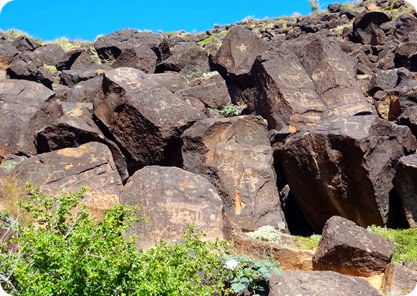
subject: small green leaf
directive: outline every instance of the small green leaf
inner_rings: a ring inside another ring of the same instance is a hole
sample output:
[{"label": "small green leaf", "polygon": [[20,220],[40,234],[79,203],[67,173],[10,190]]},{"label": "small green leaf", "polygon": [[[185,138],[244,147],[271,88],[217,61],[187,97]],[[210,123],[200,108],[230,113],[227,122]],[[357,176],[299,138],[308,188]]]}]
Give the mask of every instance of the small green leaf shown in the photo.
[{"label": "small green leaf", "polygon": [[231,286],[235,293],[239,293],[245,290],[246,288],[246,286],[244,284],[240,283],[235,283],[231,285]]}]

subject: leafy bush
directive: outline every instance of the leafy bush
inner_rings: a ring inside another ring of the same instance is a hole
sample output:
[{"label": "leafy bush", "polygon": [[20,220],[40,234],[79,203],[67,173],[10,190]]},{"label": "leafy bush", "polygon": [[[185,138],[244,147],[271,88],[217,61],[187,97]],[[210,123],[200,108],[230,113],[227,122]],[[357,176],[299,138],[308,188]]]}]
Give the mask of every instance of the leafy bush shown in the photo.
[{"label": "leafy bush", "polygon": [[272,272],[276,273],[280,273],[279,265],[275,263],[269,262],[263,262],[257,261],[247,257],[241,256],[230,256],[226,262],[234,263],[236,267],[232,268],[233,272],[233,277],[231,281],[231,286],[234,292],[239,294],[244,293],[252,293],[249,295],[268,295],[269,284],[269,280],[272,276]]},{"label": "leafy bush", "polygon": [[266,225],[268,226],[263,226],[253,232],[251,232],[245,233],[250,237],[256,239],[261,240],[272,243],[279,243],[281,240],[281,232],[273,226],[272,226]]},{"label": "leafy bush", "polygon": [[376,226],[372,226],[367,228],[374,233],[384,238],[388,239],[392,241],[394,245],[394,254],[392,260],[394,262],[403,262],[412,261],[417,259],[417,229],[415,228],[405,229],[401,230],[384,228]]},{"label": "leafy bush", "polygon": [[295,244],[298,248],[310,250],[316,250],[318,247],[321,237],[321,235],[314,234],[309,237],[295,236],[294,235],[295,243]]},{"label": "leafy bush", "polygon": [[33,224],[26,226],[19,222],[20,217],[3,217],[3,227],[7,227],[18,234],[11,241],[0,244],[0,284],[12,295],[120,295],[175,295],[234,295],[237,283],[244,283],[246,289],[259,292],[269,277],[268,266],[244,259],[233,269],[226,268],[224,254],[229,255],[230,245],[223,241],[206,242],[202,240],[203,233],[190,226],[185,230],[182,242],[170,245],[164,242],[145,252],[137,249],[135,245],[136,237],[126,237],[125,233],[134,221],[140,220],[135,213],[137,209],[125,206],[119,206],[107,212],[103,221],[99,223],[89,216],[87,208],[79,203],[86,190],[70,194],[64,193],[57,197],[40,194],[39,189],[29,185],[27,188],[29,193],[28,202],[20,202],[20,207],[31,215]]}]

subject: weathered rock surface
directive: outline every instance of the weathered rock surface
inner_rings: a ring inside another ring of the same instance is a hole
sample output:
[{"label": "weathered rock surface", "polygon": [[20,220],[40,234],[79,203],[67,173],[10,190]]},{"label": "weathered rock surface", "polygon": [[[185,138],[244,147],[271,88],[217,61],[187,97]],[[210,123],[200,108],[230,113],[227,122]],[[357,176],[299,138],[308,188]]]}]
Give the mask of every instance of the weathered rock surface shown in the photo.
[{"label": "weathered rock surface", "polygon": [[351,296],[355,295],[372,296],[380,296],[380,294],[377,290],[370,286],[366,280],[350,276],[343,275],[330,271],[293,271],[278,275],[274,274],[270,281],[270,289],[269,296],[294,295],[323,296]]},{"label": "weathered rock surface", "polygon": [[124,187],[121,196],[121,203],[140,207],[139,215],[146,215],[149,219],[149,223],[134,223],[130,230],[130,234],[138,235],[137,247],[144,249],[148,249],[163,239],[169,242],[177,241],[182,237],[182,233],[188,224],[193,223],[197,229],[202,229],[206,231],[208,239],[223,238],[223,217],[222,213],[223,205],[221,198],[216,189],[206,178],[183,170],[178,168],[170,167],[148,166],[136,172],[128,181]]},{"label": "weathered rock surface", "polygon": [[206,116],[193,107],[185,103],[166,88],[143,76],[143,72],[130,68],[119,68],[105,73],[103,84],[105,99],[95,104],[95,115],[108,129],[118,144],[125,149],[127,157],[130,161],[132,170],[149,165],[160,164],[181,166],[180,137],[182,132],[196,121]]},{"label": "weathered rock surface", "polygon": [[56,64],[57,69],[61,71],[64,70],[73,70],[82,69],[91,65],[95,64],[89,53],[85,50],[81,48],[77,48],[77,49],[72,50],[62,55],[62,56]]},{"label": "weathered rock surface", "polygon": [[416,285],[417,281],[417,271],[408,268],[400,264],[396,263],[397,264],[390,264],[385,271],[385,274],[382,286],[382,292],[386,295],[409,295],[409,293],[413,291]]},{"label": "weathered rock surface", "polygon": [[364,13],[355,18],[353,25],[353,30],[352,39],[357,42],[360,42],[364,44],[369,44],[373,45],[384,44],[386,40],[386,37],[383,30],[379,27],[384,23],[388,22],[391,20],[388,15],[381,11],[369,11],[371,12]]},{"label": "weathered rock surface", "polygon": [[14,172],[22,183],[31,182],[36,186],[38,186],[43,194],[57,194],[57,192],[73,192],[79,190],[83,187],[87,187],[90,191],[82,201],[92,210],[92,213],[100,216],[104,210],[112,209],[114,206],[119,204],[119,198],[122,182],[114,164],[111,153],[106,145],[99,143],[88,143],[75,148],[68,148],[38,155],[25,160],[16,167]]},{"label": "weathered rock surface", "polygon": [[158,57],[155,53],[149,46],[143,45],[140,45],[130,48],[123,49],[116,59],[112,65],[113,68],[126,67],[135,68],[143,71],[146,73],[154,73],[156,66]]},{"label": "weathered rock surface", "polygon": [[273,168],[272,148],[270,144],[265,122],[261,117],[247,116],[241,116],[228,119],[212,118],[199,121],[185,131],[182,137],[183,143],[182,153],[184,161],[184,168],[188,171],[203,175],[219,188],[219,192],[223,198],[225,206],[225,214],[232,224],[236,225],[242,229],[254,230],[264,225],[273,225],[285,230],[286,226],[283,214],[281,210],[279,196],[276,184],[276,178]]},{"label": "weathered rock surface", "polygon": [[410,227],[417,227],[417,161],[417,155],[413,154],[414,155],[405,156],[400,158],[395,177],[393,181],[396,189],[401,197],[401,201],[406,219]]},{"label": "weathered rock surface", "polygon": [[41,84],[23,80],[0,80],[0,116],[1,120],[0,127],[0,158],[10,153],[17,153],[31,155],[36,153],[35,147],[33,143],[34,141],[35,128],[48,118],[37,117],[42,108],[51,97],[53,92]]},{"label": "weathered rock surface", "polygon": [[43,153],[66,148],[74,148],[86,143],[93,142],[99,142],[107,145],[111,152],[116,166],[123,181],[129,176],[125,159],[122,153],[115,143],[106,138],[94,122],[92,116],[92,104],[72,103],[63,104],[64,115],[55,122],[42,129],[37,133],[36,145],[39,153]]},{"label": "weathered rock surface", "polygon": [[248,88],[251,84],[251,69],[257,56],[267,51],[271,47],[266,42],[259,38],[252,32],[240,26],[236,26],[231,28],[228,34],[224,39],[222,45],[218,51],[212,62],[215,68],[222,76],[226,77],[234,82],[242,89]]},{"label": "weathered rock surface", "polygon": [[390,211],[390,193],[393,188],[392,181],[394,177],[396,165],[404,153],[412,153],[416,148],[416,141],[408,127],[401,127],[371,115],[337,119],[312,128],[308,131],[292,137],[286,142],[282,159],[285,175],[292,192],[300,208],[315,231],[320,232],[328,218],[335,215],[342,216],[364,227],[371,225],[387,225],[392,217]]},{"label": "weathered rock surface", "polygon": [[330,270],[345,274],[357,276],[370,276],[382,273],[388,265],[392,257],[394,250],[392,242],[377,235],[363,228],[358,226],[353,222],[338,216],[334,216],[326,222],[318,249],[313,258],[313,268],[316,270]]},{"label": "weathered rock surface", "polygon": [[221,109],[225,106],[232,103],[232,100],[229,94],[227,86],[223,78],[219,75],[214,74],[214,75],[206,79],[202,79],[199,84],[181,90],[176,93],[179,97],[186,99],[187,98],[193,98],[198,100],[202,102],[206,107],[213,108]]},{"label": "weathered rock surface", "polygon": [[162,35],[158,35],[146,32],[141,32],[131,29],[124,29],[112,33],[98,38],[94,45],[100,58],[104,62],[113,61],[117,59],[122,52],[126,49],[134,48],[136,47],[145,45],[154,51],[157,57],[157,61],[160,62],[170,56],[169,45]]}]

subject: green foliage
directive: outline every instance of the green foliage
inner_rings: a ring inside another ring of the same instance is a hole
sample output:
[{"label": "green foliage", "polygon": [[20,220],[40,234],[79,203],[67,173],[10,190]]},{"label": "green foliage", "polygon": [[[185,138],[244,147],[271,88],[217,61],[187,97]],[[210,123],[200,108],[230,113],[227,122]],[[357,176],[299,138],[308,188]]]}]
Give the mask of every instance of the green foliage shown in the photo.
[{"label": "green foliage", "polygon": [[137,209],[125,206],[119,206],[107,212],[103,221],[99,223],[90,216],[86,207],[80,204],[86,189],[73,193],[64,193],[57,197],[40,194],[39,189],[29,185],[27,189],[29,195],[28,202],[20,202],[19,206],[32,216],[32,224],[28,226],[19,223],[20,216],[13,218],[3,215],[3,227],[7,227],[20,234],[10,241],[16,247],[12,248],[10,242],[0,244],[0,281],[5,290],[14,295],[75,295],[120,295],[180,296],[195,295],[207,296],[216,295],[235,295],[233,289],[237,292],[240,284],[253,293],[261,292],[267,285],[270,274],[269,268],[278,269],[278,265],[259,263],[248,258],[236,257],[239,263],[233,270],[226,268],[224,254],[229,255],[230,245],[226,242],[217,240],[213,242],[202,241],[203,233],[190,226],[185,230],[181,243],[169,244],[162,242],[155,247],[147,251],[138,250],[135,245],[136,237],[126,237],[126,232],[134,221],[140,220],[136,214]]},{"label": "green foliage", "polygon": [[43,67],[53,73],[58,73],[58,71],[56,67],[57,66],[45,64],[44,63]]},{"label": "green foliage", "polygon": [[237,105],[227,104],[224,108],[220,109],[213,109],[214,111],[219,113],[224,116],[227,117],[239,116],[241,112]]},{"label": "green foliage", "polygon": [[226,262],[237,262],[236,268],[233,268],[232,271],[233,277],[230,283],[232,288],[234,292],[239,294],[241,293],[248,292],[252,293],[249,295],[266,295],[267,290],[269,285],[269,280],[273,273],[280,273],[279,265],[275,263],[267,262],[263,262],[257,261],[247,257],[241,256],[229,256]]},{"label": "green foliage", "polygon": [[265,241],[271,243],[279,243],[281,240],[281,233],[279,230],[272,226],[266,225],[268,226],[263,226],[253,232],[249,232],[245,234],[249,236],[250,237],[256,239]]},{"label": "green foliage", "polygon": [[392,260],[394,262],[403,262],[412,261],[417,259],[417,229],[413,228],[401,230],[384,228],[375,226],[372,226],[367,229],[380,236],[392,241],[394,245],[394,254]]},{"label": "green foliage", "polygon": [[295,241],[295,245],[299,248],[309,250],[316,250],[318,247],[321,237],[321,235],[313,234],[315,235],[309,236],[311,237],[294,236]]},{"label": "green foliage", "polygon": [[214,33],[212,34],[208,37],[198,42],[197,44],[201,46],[204,46],[212,42],[217,39],[221,38],[227,35],[229,31],[227,30],[225,30],[218,33]]},{"label": "green foliage", "polygon": [[319,2],[318,0],[309,0],[309,2],[311,9],[313,13],[318,13],[320,11],[320,7]]}]

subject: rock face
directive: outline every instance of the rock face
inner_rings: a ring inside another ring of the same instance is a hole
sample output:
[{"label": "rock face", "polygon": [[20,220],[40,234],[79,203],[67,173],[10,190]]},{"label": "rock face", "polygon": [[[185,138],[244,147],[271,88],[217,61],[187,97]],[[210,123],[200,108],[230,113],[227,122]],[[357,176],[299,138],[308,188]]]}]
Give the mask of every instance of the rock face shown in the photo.
[{"label": "rock face", "polygon": [[371,225],[385,225],[389,222],[390,214],[390,193],[393,188],[392,181],[394,177],[396,165],[405,152],[410,153],[416,149],[416,141],[407,127],[398,126],[393,123],[379,119],[374,116],[357,116],[359,117],[342,118],[324,123],[288,139],[284,148],[282,160],[286,178],[298,205],[315,231],[320,233],[327,219],[335,215],[342,216],[364,227]]},{"label": "rock face", "polygon": [[270,51],[258,57],[252,70],[258,94],[255,100],[255,111],[267,119],[270,128],[279,129],[290,126],[300,128],[340,117],[361,114],[371,114],[373,110],[361,92],[355,77],[355,61],[343,52],[336,41],[318,36],[312,35],[300,40],[284,43],[279,50]]},{"label": "rock face", "polygon": [[282,275],[273,275],[270,281],[270,289],[269,296],[292,295],[326,296],[349,296],[353,295],[380,296],[380,294],[377,290],[370,286],[366,280],[349,276],[342,275],[335,272],[327,271],[314,271],[310,272],[306,271],[290,271],[292,272],[287,272]]},{"label": "rock face", "polygon": [[184,168],[188,171],[204,175],[214,184],[218,187],[225,204],[225,213],[230,222],[245,230],[254,230],[264,225],[273,225],[285,230],[286,224],[280,206],[279,194],[276,185],[276,177],[272,167],[273,163],[272,150],[268,136],[265,121],[259,117],[247,116],[242,116],[229,119],[206,119],[198,122],[183,133],[183,150]]},{"label": "rock face", "polygon": [[42,107],[53,94],[53,92],[44,86],[35,82],[12,80],[0,80],[0,87],[1,91],[0,96],[0,116],[1,120],[0,137],[0,157],[12,153],[20,153],[30,155],[35,154],[34,137],[35,132],[34,127],[37,120],[39,122],[46,118],[41,119],[37,118],[37,113],[39,113]]},{"label": "rock face", "polygon": [[148,165],[161,164],[181,166],[180,151],[180,136],[182,132],[196,121],[206,116],[193,107],[185,103],[166,88],[153,81],[151,78],[143,76],[143,72],[130,68],[119,68],[105,73],[103,84],[105,99],[95,104],[95,115],[106,127],[120,146],[124,148],[133,170]]},{"label": "rock face", "polygon": [[222,76],[227,77],[233,81],[242,89],[244,89],[251,85],[251,69],[257,56],[267,51],[270,47],[267,43],[260,39],[249,30],[239,26],[234,26],[229,32],[223,41],[222,45],[213,60],[214,67]]},{"label": "rock face", "polygon": [[107,145],[111,151],[116,166],[123,180],[127,179],[129,175],[127,171],[127,165],[123,154],[114,142],[106,138],[94,122],[92,116],[92,104],[72,103],[63,103],[64,115],[55,122],[40,130],[37,134],[36,144],[38,152],[41,153],[48,152],[65,148],[74,148],[89,142],[99,142]]},{"label": "rock face", "polygon": [[14,172],[22,183],[31,182],[36,186],[38,186],[43,194],[55,194],[58,192],[73,192],[82,188],[83,186],[88,188],[89,192],[86,197],[82,202],[92,209],[93,214],[101,215],[104,210],[112,209],[114,206],[119,204],[119,196],[122,183],[113,161],[111,153],[106,145],[99,143],[88,143],[75,148],[68,148],[38,155],[25,160],[16,167]]},{"label": "rock face", "polygon": [[148,166],[136,172],[129,180],[123,189],[120,202],[133,206],[140,206],[139,215],[143,215],[149,218],[149,223],[138,222],[133,225],[129,233],[139,235],[137,244],[140,249],[148,249],[163,239],[169,242],[174,242],[182,237],[182,232],[187,225],[192,223],[199,229],[205,230],[207,234],[207,239],[223,238],[223,217],[222,213],[223,203],[215,187],[204,177],[184,171],[178,168],[153,166]]},{"label": "rock face", "polygon": [[390,264],[385,271],[385,275],[382,287],[382,292],[386,295],[409,295],[408,293],[412,292],[416,286],[417,280],[417,271],[408,268],[400,264]]},{"label": "rock face", "polygon": [[399,163],[396,174],[394,180],[394,185],[398,192],[401,197],[401,201],[403,206],[404,213],[407,221],[410,227],[417,227],[417,174],[417,154],[401,157]]},{"label": "rock face", "polygon": [[358,226],[353,222],[338,216],[334,216],[327,221],[324,227],[322,237],[317,251],[313,258],[313,268],[316,270],[330,270],[345,274],[357,276],[370,276],[381,273],[385,270],[390,261],[394,251],[392,242],[376,235],[363,228]]}]

